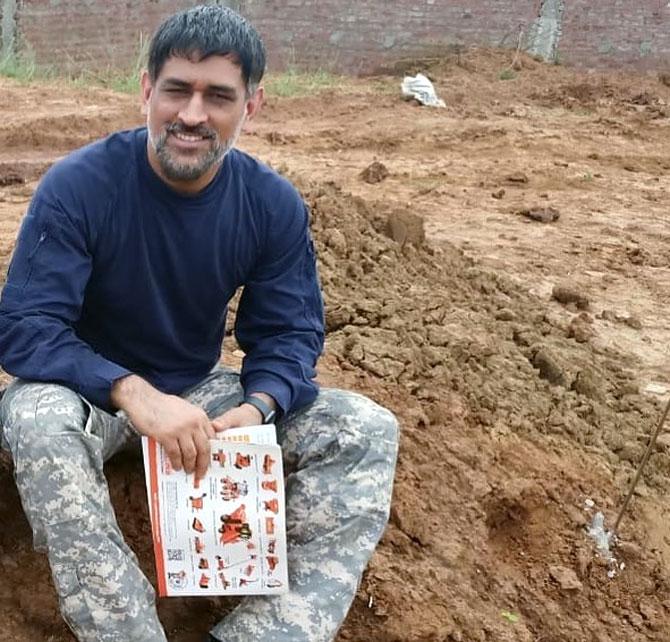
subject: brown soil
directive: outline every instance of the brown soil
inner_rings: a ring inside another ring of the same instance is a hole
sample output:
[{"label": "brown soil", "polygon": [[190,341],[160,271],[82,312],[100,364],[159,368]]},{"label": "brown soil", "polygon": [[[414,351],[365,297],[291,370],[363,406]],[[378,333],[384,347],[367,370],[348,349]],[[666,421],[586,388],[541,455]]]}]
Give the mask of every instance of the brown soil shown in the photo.
[{"label": "brown soil", "polygon": [[[626,567],[612,580],[584,530],[592,515],[584,500],[605,512],[610,526],[670,389],[666,308],[670,295],[670,234],[667,230],[670,88],[651,77],[579,74],[524,58],[515,78],[503,82],[498,75],[511,64],[508,53],[473,51],[460,61],[438,63],[427,69],[448,109],[434,110],[401,101],[398,77],[344,82],[341,88],[305,98],[269,99],[263,116],[251,126],[242,146],[292,177],[311,206],[327,308],[328,343],[319,371],[324,384],[359,389],[392,408],[401,419],[403,431],[390,526],[370,565],[339,639],[366,642],[500,641],[585,642],[670,640],[669,437],[663,435],[622,526],[617,556]],[[39,174],[54,158],[102,133],[141,122],[135,99],[102,92],[3,83],[0,107],[0,259],[6,267],[18,225]],[[5,456],[0,466],[0,571],[0,640],[71,640],[60,619],[45,560],[34,551]],[[150,577],[153,573],[140,459],[126,456],[108,464],[111,489],[123,529]],[[232,605],[231,600],[162,600],[159,609],[171,641],[199,641],[204,627]],[[518,212],[561,212],[536,221]],[[231,338],[225,361],[236,363]]]}]

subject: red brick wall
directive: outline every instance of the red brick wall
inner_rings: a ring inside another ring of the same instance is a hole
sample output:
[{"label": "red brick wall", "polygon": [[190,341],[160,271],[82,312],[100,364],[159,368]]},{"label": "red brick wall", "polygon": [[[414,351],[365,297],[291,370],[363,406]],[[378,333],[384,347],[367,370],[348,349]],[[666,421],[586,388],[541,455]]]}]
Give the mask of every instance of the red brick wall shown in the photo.
[{"label": "red brick wall", "polygon": [[[435,52],[453,43],[515,46],[519,27],[528,27],[537,16],[541,2],[536,0],[240,0],[227,3],[238,7],[257,27],[266,40],[271,67],[277,69],[293,64],[305,67],[334,69],[356,73],[372,71],[384,64],[401,58]],[[162,19],[176,9],[194,5],[198,1],[170,0],[22,0],[17,15],[18,31],[24,46],[33,51],[38,62],[65,66],[89,66],[126,65],[136,59],[140,31],[148,36]],[[642,69],[664,66],[670,54],[670,11],[667,0],[565,0],[564,22],[559,48],[561,61],[589,66],[633,66]]]},{"label": "red brick wall", "polygon": [[273,66],[284,66],[295,62],[317,67],[331,66],[354,73],[372,71],[383,63],[427,52],[433,52],[454,43],[471,44],[516,45],[519,26],[533,20],[537,12],[538,0],[461,0],[457,2],[445,0],[268,0],[264,2],[245,2],[245,13],[259,29],[264,36]]},{"label": "red brick wall", "polygon": [[181,8],[198,4],[196,1],[168,0],[22,0],[17,11],[17,30],[22,46],[34,54],[38,63],[56,65],[60,67],[78,67],[82,65],[99,68],[111,65],[125,65],[134,62],[139,51],[140,33],[150,34],[165,16]]},{"label": "red brick wall", "polygon": [[670,9],[668,0],[565,0],[565,11],[563,19],[563,31],[559,47],[561,59],[591,67],[633,67],[641,70],[662,68],[670,63]]}]

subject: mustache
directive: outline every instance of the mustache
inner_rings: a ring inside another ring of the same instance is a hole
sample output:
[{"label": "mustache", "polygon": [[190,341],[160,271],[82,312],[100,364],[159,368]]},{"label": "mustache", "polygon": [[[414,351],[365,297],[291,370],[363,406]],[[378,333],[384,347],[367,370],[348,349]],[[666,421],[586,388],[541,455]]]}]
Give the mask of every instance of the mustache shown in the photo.
[{"label": "mustache", "polygon": [[166,131],[169,134],[181,134],[199,136],[208,139],[216,139],[217,135],[215,131],[208,127],[201,125],[193,127],[187,126],[180,122],[175,122],[167,126]]}]

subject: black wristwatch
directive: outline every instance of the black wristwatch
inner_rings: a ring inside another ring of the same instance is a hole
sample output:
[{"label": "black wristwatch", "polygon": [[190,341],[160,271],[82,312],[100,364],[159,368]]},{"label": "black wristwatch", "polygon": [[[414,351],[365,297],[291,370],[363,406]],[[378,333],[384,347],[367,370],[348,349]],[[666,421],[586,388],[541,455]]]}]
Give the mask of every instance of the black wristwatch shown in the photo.
[{"label": "black wristwatch", "polygon": [[262,424],[270,424],[274,422],[277,414],[275,410],[271,408],[268,404],[259,397],[247,395],[240,404],[249,404],[255,407],[262,414]]}]

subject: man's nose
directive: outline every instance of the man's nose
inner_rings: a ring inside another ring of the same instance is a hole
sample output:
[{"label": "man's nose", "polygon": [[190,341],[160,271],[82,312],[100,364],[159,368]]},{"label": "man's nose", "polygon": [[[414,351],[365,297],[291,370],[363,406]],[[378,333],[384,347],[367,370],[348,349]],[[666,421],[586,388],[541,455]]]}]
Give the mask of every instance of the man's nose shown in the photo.
[{"label": "man's nose", "polygon": [[195,126],[206,122],[208,117],[206,111],[202,95],[198,92],[194,92],[183,106],[179,113],[179,117],[184,124],[188,126]]}]

